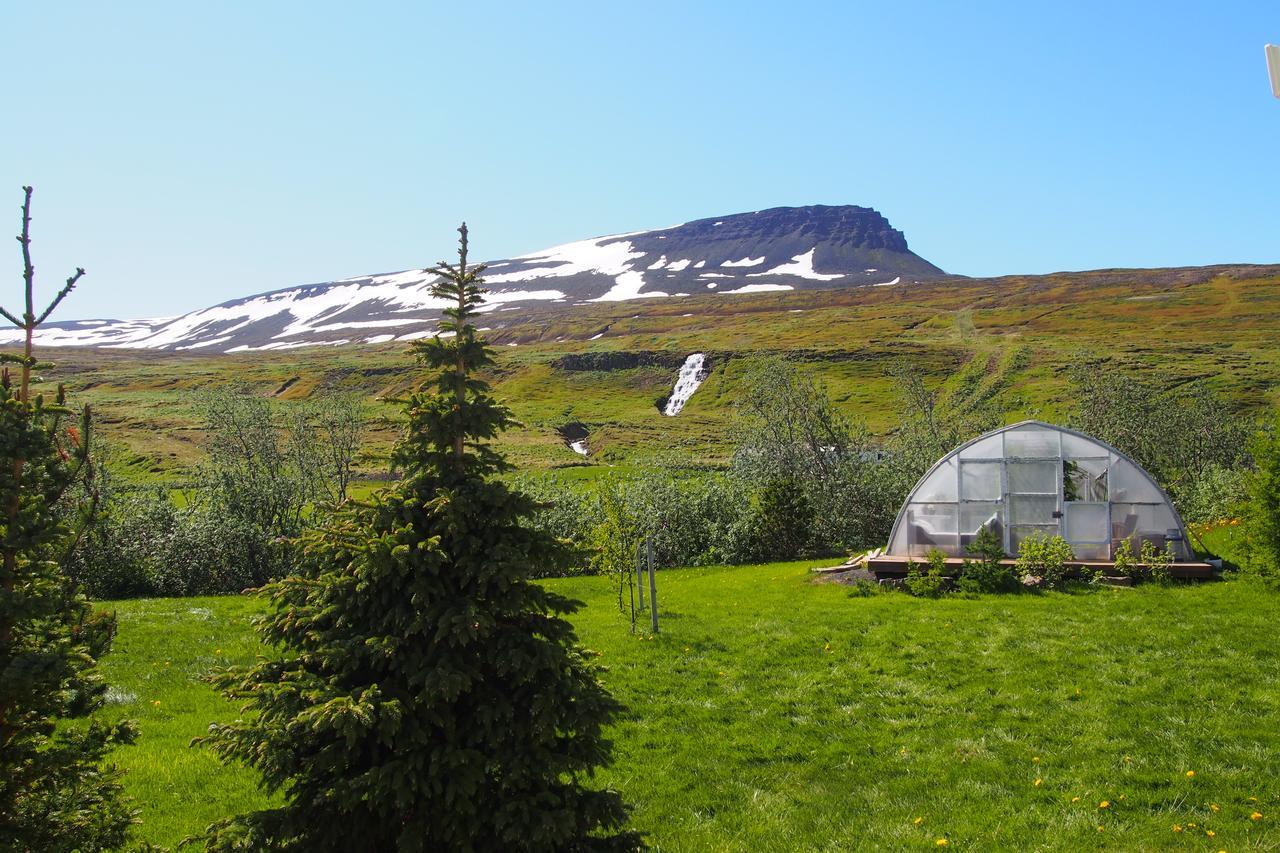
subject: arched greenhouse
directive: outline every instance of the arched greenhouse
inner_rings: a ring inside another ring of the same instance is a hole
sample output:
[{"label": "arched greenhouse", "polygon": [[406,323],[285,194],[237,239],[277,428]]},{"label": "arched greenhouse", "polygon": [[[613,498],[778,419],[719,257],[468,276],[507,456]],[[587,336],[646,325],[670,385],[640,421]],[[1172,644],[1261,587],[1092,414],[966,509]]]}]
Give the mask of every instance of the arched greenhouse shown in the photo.
[{"label": "arched greenhouse", "polygon": [[[1139,465],[1106,443],[1076,431],[1036,421],[1026,421],[989,432],[958,447],[934,464],[915,486],[899,512],[886,551],[878,561],[881,569],[919,559],[936,548],[953,559],[969,556],[968,547],[984,525],[1000,535],[1007,555],[1016,555],[1020,541],[1037,532],[1062,536],[1071,546],[1078,562],[1110,563],[1122,542],[1129,541],[1135,556],[1148,541],[1160,551],[1171,550],[1176,564],[1195,560],[1182,519],[1162,489]],[[1201,574],[1183,570],[1176,574],[1189,576]]]}]

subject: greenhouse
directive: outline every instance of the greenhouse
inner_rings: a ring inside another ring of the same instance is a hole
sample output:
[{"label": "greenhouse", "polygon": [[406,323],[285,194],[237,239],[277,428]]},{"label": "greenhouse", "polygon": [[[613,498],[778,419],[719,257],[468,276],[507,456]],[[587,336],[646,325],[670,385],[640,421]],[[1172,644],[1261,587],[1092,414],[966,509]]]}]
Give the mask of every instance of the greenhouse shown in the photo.
[{"label": "greenhouse", "polygon": [[912,490],[897,516],[885,557],[920,558],[936,548],[952,558],[969,556],[968,548],[984,525],[1000,535],[1007,555],[1017,555],[1020,542],[1033,534],[1060,535],[1070,544],[1078,562],[1111,562],[1122,542],[1129,541],[1134,555],[1140,555],[1144,542],[1171,552],[1176,563],[1195,560],[1183,521],[1165,493],[1141,467],[1109,444],[1072,430],[1033,420],[998,429],[965,443],[934,464]]}]

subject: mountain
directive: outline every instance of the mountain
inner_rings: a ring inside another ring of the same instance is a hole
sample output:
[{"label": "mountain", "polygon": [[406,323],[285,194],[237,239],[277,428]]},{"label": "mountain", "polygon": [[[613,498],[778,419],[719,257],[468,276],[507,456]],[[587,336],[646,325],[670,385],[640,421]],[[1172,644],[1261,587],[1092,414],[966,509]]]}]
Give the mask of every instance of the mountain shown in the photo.
[{"label": "mountain", "polygon": [[[486,311],[493,313],[492,328],[505,326],[503,313],[539,305],[580,305],[588,303],[707,294],[729,295],[759,292],[893,285],[943,278],[946,273],[909,250],[904,235],[873,209],[853,205],[779,208],[699,220],[668,228],[583,240],[488,264]],[[48,324],[39,331],[38,343],[45,346],[88,346],[222,352],[289,349],[307,346],[414,339],[433,335],[441,303],[430,296],[431,274],[419,269],[293,287],[235,300],[173,318],[142,320],[87,320]],[[17,340],[17,332],[0,332],[0,344]]]}]

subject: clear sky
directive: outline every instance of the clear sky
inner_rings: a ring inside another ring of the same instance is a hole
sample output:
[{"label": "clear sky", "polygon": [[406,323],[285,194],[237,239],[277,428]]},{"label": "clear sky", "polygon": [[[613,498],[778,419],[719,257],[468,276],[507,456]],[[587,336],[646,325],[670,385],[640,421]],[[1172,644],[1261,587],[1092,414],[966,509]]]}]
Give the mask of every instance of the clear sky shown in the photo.
[{"label": "clear sky", "polygon": [[[1280,261],[1280,101],[1270,95],[1262,45],[1280,41],[1280,3],[1256,2],[713,2],[121,3],[0,1],[0,73],[6,96],[0,138],[0,228],[16,233],[22,184],[36,186],[34,236],[39,279],[48,293],[78,264],[90,272],[61,318],[163,316],[290,285],[429,265],[452,251],[457,221],[468,219],[477,258],[505,257],[577,239],[780,205],[859,203],[882,211],[921,255],[952,273],[984,275],[1108,267]],[[0,303],[18,302],[19,254],[10,241],[7,256]]]}]

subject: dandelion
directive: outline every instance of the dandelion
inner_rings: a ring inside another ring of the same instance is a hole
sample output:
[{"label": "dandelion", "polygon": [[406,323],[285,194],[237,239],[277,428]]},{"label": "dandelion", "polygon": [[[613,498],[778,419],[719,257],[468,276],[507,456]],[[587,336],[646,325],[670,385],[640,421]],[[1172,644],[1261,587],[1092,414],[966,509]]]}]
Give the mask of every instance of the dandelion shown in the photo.
[{"label": "dandelion", "polygon": [[918,816],[913,820],[913,824],[919,826],[924,820],[923,816]]},{"label": "dandelion", "polygon": [[1250,816],[1251,821],[1257,821],[1263,818],[1263,814],[1257,811],[1254,811]]},{"label": "dandelion", "polygon": [[1104,826],[1102,825],[1098,825],[1097,827],[1097,831],[1099,832],[1103,832],[1104,830]]},{"label": "dandelion", "polygon": [[940,838],[935,841],[936,846],[941,847],[945,847],[949,845],[948,839],[944,838]]},{"label": "dandelion", "polygon": [[1034,782],[1034,787],[1038,787],[1042,785],[1042,780],[1041,778],[1037,778]]},{"label": "dandelion", "polygon": [[1081,798],[1079,796],[1075,796],[1071,798],[1071,802],[1074,803],[1079,802]]},{"label": "dandelion", "polygon": [[1192,778],[1196,775],[1194,770],[1188,770],[1185,774],[1187,778]]},{"label": "dandelion", "polygon": [[1133,762],[1131,756],[1127,755],[1124,756],[1124,760],[1125,764]]},{"label": "dandelion", "polygon": [[1183,832],[1183,827],[1179,824],[1174,824],[1172,827],[1172,831],[1175,833],[1179,833]]},{"label": "dandelion", "polygon": [[1259,802],[1258,798],[1255,796],[1251,796],[1247,799],[1251,802]]},{"label": "dandelion", "polygon": [[215,649],[215,654],[217,655],[221,655],[222,653],[222,649]]},{"label": "dandelion", "polygon": [[1104,800],[1099,803],[1098,809],[1108,809],[1110,806],[1110,801]]},{"label": "dandelion", "polygon": [[1220,811],[1220,807],[1216,804],[1211,803],[1210,806],[1211,810],[1216,813]]},{"label": "dandelion", "polygon": [[153,707],[159,707],[161,703],[160,700],[152,700],[151,703]]},{"label": "dandelion", "polygon": [[1206,830],[1206,836],[1211,838],[1215,836],[1216,835],[1215,831],[1211,830]]},{"label": "dandelion", "polygon": [[1037,764],[1040,763],[1040,759],[1037,755],[1032,758],[1032,762]]}]

